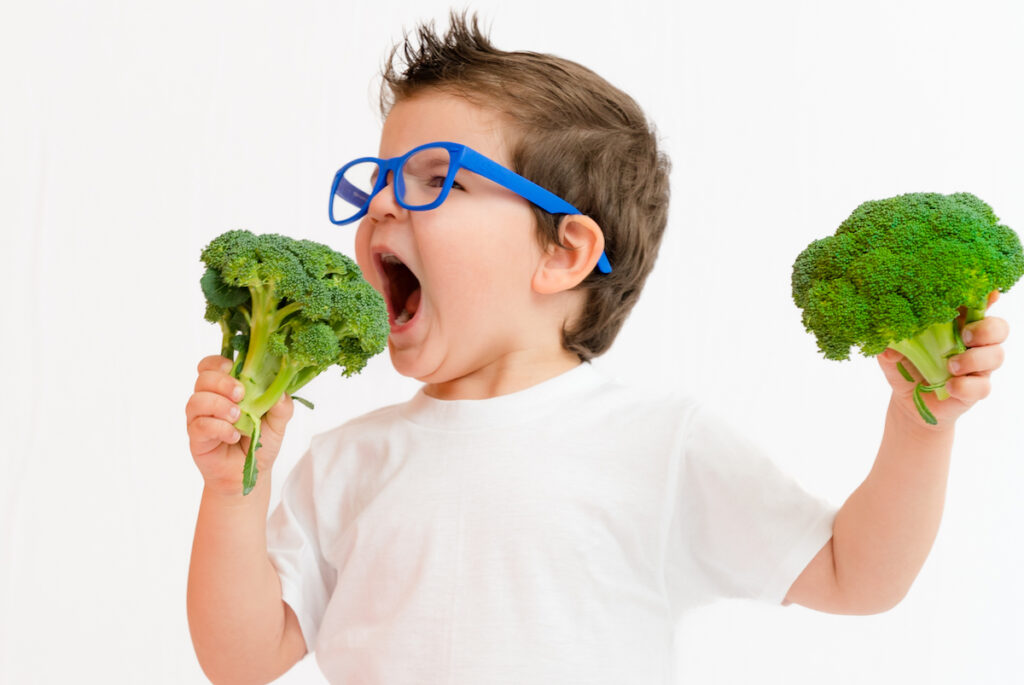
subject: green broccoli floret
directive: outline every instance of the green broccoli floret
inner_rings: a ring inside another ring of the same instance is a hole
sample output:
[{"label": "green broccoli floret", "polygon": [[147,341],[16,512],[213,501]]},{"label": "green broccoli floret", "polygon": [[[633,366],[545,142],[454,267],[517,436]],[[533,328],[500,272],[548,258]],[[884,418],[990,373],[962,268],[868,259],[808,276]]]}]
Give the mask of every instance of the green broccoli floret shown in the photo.
[{"label": "green broccoli floret", "polygon": [[[936,423],[919,393],[934,392],[939,400],[946,400],[947,358],[965,351],[957,322],[960,308],[966,309],[965,324],[984,318],[989,293],[994,290],[1007,291],[1024,273],[1024,254],[1018,234],[1000,223],[990,206],[972,194],[910,193],[887,199],[865,202],[855,209],[833,235],[813,242],[794,261],[792,276],[792,294],[808,333],[813,332],[826,359],[848,360],[851,346],[857,345],[864,356],[874,356],[892,347],[913,363],[926,382],[915,386],[915,403],[924,421]],[[899,366],[905,378],[914,381],[905,368]]]},{"label": "green broccoli floret", "polygon": [[[285,392],[291,395],[332,365],[340,366],[344,377],[360,372],[369,358],[384,350],[389,333],[388,315],[383,298],[365,281],[358,266],[351,259],[322,244],[275,234],[256,235],[246,230],[233,230],[216,237],[200,254],[207,268],[200,282],[207,301],[205,319],[220,325],[223,336],[221,354],[234,362],[230,373],[245,386],[245,397],[240,403],[241,415],[234,426],[252,438],[243,471],[243,494],[248,494],[255,485],[257,474],[255,452],[259,445],[261,419]],[[306,400],[293,398],[311,407]]]}]

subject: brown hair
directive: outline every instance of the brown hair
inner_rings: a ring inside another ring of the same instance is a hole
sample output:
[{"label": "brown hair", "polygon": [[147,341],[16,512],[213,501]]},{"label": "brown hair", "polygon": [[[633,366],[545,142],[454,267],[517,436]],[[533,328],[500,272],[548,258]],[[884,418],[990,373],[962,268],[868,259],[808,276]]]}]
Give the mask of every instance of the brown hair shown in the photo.
[{"label": "brown hair", "polygon": [[[568,201],[603,228],[606,253],[613,269],[611,274],[591,273],[577,287],[588,292],[582,313],[562,331],[563,346],[586,361],[607,351],[637,299],[655,260],[667,221],[670,161],[658,148],[655,131],[633,99],[590,70],[574,62],[551,55],[525,51],[507,52],[496,49],[479,27],[475,14],[471,21],[452,10],[448,32],[440,37],[431,24],[417,26],[418,46],[407,37],[393,47],[384,65],[380,110],[385,118],[394,104],[429,89],[443,90],[505,115],[517,135],[511,141],[511,169]],[[558,228],[560,217],[534,206],[540,245],[559,244]],[[398,50],[403,50],[404,70],[395,66]]]}]

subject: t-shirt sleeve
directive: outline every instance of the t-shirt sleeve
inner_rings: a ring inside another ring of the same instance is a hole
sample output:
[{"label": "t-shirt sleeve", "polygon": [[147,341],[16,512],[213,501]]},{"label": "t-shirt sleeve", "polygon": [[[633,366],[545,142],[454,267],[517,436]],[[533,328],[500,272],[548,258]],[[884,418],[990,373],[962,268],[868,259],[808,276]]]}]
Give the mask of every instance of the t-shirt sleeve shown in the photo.
[{"label": "t-shirt sleeve", "polygon": [[677,444],[676,473],[670,484],[673,512],[670,519],[666,552],[666,584],[678,617],[685,610],[722,598],[744,598],[780,604],[794,581],[831,537],[837,506],[810,494],[784,472],[759,448],[718,415],[700,406],[693,410]]},{"label": "t-shirt sleeve", "polygon": [[320,627],[335,578],[322,553],[318,531],[318,522],[313,494],[314,484],[313,450],[309,450],[295,465],[283,484],[280,501],[267,520],[267,544],[270,561],[277,571],[281,582],[283,599],[292,609],[296,615],[309,653],[313,653]]}]

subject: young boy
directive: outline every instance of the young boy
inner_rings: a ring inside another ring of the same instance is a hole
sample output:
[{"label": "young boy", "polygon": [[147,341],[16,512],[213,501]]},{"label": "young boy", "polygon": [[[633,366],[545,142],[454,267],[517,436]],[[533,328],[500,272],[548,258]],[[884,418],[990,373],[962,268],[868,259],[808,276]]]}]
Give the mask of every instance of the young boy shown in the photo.
[{"label": "young boy", "polygon": [[602,378],[585,362],[609,348],[651,270],[668,216],[668,164],[636,103],[587,69],[550,55],[499,52],[465,17],[454,16],[446,36],[420,26],[418,50],[405,44],[405,71],[386,68],[380,158],[347,168],[336,194],[331,220],[343,224],[359,220],[355,254],[367,278],[387,298],[391,317],[390,356],[398,372],[425,384],[408,403],[385,407],[318,436],[283,485],[281,504],[267,521],[271,470],[294,406],[287,396],[265,418],[256,489],[242,498],[239,479],[246,443],[233,428],[240,388],[221,357],[204,358],[187,412],[191,452],[205,479],[189,574],[188,616],[200,666],[214,682],[269,682],[313,650],[328,680],[340,683],[671,683],[673,628],[683,612],[720,597],[743,597],[849,615],[882,612],[900,602],[922,565],[938,530],[956,418],[989,392],[989,373],[1000,365],[1007,323],[992,317],[966,327],[967,352],[952,360],[951,400],[933,404],[938,426],[922,423],[891,351],[878,358],[893,391],[882,443],[872,472],[838,511],[797,487],[751,446],[690,398],[648,396]]}]

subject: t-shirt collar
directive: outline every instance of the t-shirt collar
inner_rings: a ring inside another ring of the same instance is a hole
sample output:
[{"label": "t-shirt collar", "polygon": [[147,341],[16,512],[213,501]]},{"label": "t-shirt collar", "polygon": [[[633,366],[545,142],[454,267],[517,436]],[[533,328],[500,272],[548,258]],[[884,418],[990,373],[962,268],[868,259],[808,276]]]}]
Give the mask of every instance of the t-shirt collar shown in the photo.
[{"label": "t-shirt collar", "polygon": [[442,400],[428,396],[422,387],[408,403],[401,406],[400,412],[402,417],[409,421],[422,426],[448,430],[484,430],[514,425],[545,415],[551,415],[570,398],[578,399],[608,381],[586,361],[569,370],[542,382],[519,391],[486,399]]}]

